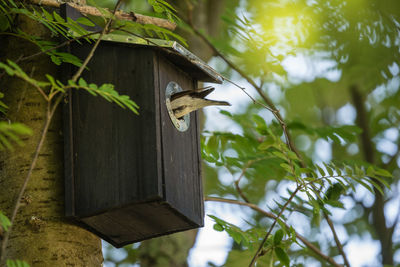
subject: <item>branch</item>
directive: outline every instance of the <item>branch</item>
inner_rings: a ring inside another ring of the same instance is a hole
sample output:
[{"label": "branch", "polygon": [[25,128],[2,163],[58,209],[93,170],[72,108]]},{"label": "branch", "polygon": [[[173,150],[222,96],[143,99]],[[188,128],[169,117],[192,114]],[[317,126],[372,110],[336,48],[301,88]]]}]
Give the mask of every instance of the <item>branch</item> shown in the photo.
[{"label": "branch", "polygon": [[250,202],[241,189],[239,185],[240,181],[243,177],[248,168],[251,167],[252,164],[258,161],[262,160],[263,159],[258,159],[256,160],[251,160],[247,162],[247,163],[242,170],[242,171],[239,177],[234,183],[236,189],[239,194],[246,203],[250,203]]},{"label": "branch", "polygon": [[280,217],[283,213],[294,197],[300,189],[302,187],[298,186],[295,191],[291,194],[289,198],[281,209],[279,213],[276,217],[276,218],[271,225],[269,230],[260,244],[259,247],[256,252],[252,259],[250,265],[249,263],[249,267],[252,267],[255,263],[264,245],[272,231],[277,222],[280,218]]},{"label": "branch", "polygon": [[344,262],[346,266],[350,267],[350,264],[345,253],[344,252],[343,247],[339,239],[335,229],[334,225],[332,221],[329,217],[327,213],[324,211],[323,213],[326,220],[329,226],[334,237],[335,242],[338,249],[343,258]]},{"label": "branch", "polygon": [[[221,198],[211,197],[207,197],[206,196],[205,201],[210,201],[227,203],[239,205],[248,207],[264,215],[269,218],[276,220],[278,219],[276,215],[272,213],[266,211],[262,209],[256,205],[251,203],[242,202],[235,200]],[[336,263],[334,259],[326,255],[322,252],[314,245],[304,237],[295,231],[296,237],[307,247],[323,259],[329,263],[333,266],[337,267],[341,267],[343,266],[337,263]],[[285,226],[285,227],[289,228],[291,227],[281,220],[281,221]]]},{"label": "branch", "polygon": [[[139,14],[132,13],[128,13],[121,11],[117,11],[115,14],[116,19],[125,20],[136,22],[140,24],[151,24],[171,30],[175,30],[176,24],[167,20],[159,18],[147,16]],[[67,4],[76,9],[80,12],[87,15],[100,16],[104,16],[96,7],[84,5],[80,5],[73,3],[69,3]],[[30,0],[30,2],[34,4],[47,6],[59,8],[61,1],[53,0]]]}]

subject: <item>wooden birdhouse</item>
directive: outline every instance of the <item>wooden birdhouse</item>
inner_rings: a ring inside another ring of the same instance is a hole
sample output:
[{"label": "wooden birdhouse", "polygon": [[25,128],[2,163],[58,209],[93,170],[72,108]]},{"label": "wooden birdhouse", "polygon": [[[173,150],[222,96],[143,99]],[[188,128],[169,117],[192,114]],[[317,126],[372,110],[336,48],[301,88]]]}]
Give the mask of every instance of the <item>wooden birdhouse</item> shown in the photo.
[{"label": "wooden birdhouse", "polygon": [[[150,43],[135,37],[107,36],[105,41],[101,42],[82,77],[88,82],[97,84],[112,83],[120,94],[127,95],[138,104],[140,114],[136,115],[104,100],[100,97],[95,97],[82,90],[74,90],[70,92],[68,100],[64,107],[65,143],[65,191],[66,215],[74,218],[86,228],[117,247],[146,239],[203,226],[204,213],[201,174],[201,163],[198,113],[194,112],[180,119],[175,118],[167,106],[171,94],[177,92],[196,88],[198,81],[203,81],[220,83],[222,79],[219,75],[199,59],[176,42],[170,41],[154,40]],[[75,43],[69,47],[70,52],[82,59],[86,57],[93,44]],[[67,17],[76,18],[78,12],[67,7],[64,11]],[[75,69],[69,68],[64,70],[66,77],[71,77]]]}]

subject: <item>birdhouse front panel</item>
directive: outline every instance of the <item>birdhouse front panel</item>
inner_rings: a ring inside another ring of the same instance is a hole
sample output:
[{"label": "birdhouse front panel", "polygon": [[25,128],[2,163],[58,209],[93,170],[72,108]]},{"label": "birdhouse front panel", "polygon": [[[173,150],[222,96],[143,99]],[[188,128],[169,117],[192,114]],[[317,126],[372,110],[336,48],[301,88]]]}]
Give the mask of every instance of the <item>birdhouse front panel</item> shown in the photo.
[{"label": "birdhouse front panel", "polygon": [[[189,74],[178,68],[161,54],[163,53],[158,53],[156,62],[158,62],[159,85],[161,114],[161,140],[163,163],[163,170],[165,189],[165,197],[167,202],[172,204],[176,209],[199,225],[203,225],[203,198],[201,180],[201,169],[200,146],[198,114],[197,112],[189,114],[189,126],[187,130],[182,132],[177,130],[173,123],[172,123],[165,104],[166,96],[166,89],[169,83],[173,82],[180,86],[183,90],[190,90],[195,89],[197,85],[197,81],[190,77]],[[200,196],[195,198],[192,196]]]},{"label": "birdhouse front panel", "polygon": [[[73,185],[77,191],[74,197],[74,212],[80,216],[86,216],[113,208],[122,204],[163,199],[161,149],[159,118],[159,93],[155,89],[153,51],[139,48],[133,49],[125,45],[118,45],[108,42],[103,42],[99,47],[95,56],[84,73],[83,78],[89,83],[95,83],[99,85],[106,83],[113,83],[120,94],[126,94],[136,101],[140,107],[140,112],[139,116],[114,104],[108,102],[100,97],[93,96],[83,91],[71,91],[67,112],[69,119],[72,143],[66,148],[71,150]],[[77,46],[70,47],[74,54],[82,58],[89,52],[90,46]]]}]

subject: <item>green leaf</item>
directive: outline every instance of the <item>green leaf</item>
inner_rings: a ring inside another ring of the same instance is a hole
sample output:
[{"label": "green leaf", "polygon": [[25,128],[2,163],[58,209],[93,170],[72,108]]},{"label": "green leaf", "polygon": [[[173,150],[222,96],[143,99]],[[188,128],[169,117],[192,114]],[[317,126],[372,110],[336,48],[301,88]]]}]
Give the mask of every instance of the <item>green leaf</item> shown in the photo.
[{"label": "green leaf", "polygon": [[9,29],[11,25],[10,24],[8,19],[7,16],[0,14],[0,32],[3,32]]},{"label": "green leaf", "polygon": [[30,129],[26,126],[20,123],[10,123],[2,121],[0,121],[0,150],[6,148],[11,151],[13,150],[13,147],[11,142],[9,141],[13,141],[22,147],[23,143],[21,139],[20,136],[25,135],[31,135],[32,133],[31,129]]},{"label": "green leaf", "polygon": [[9,66],[1,62],[0,63],[0,68],[3,68],[6,72],[8,75],[13,76],[15,73]]},{"label": "green leaf", "polygon": [[292,170],[291,166],[286,163],[281,163],[280,166],[288,172],[293,174],[293,170]]},{"label": "green leaf", "polygon": [[325,171],[317,164],[314,165],[317,167],[317,168],[319,172],[322,176],[325,176]]},{"label": "green leaf", "polygon": [[225,110],[220,110],[220,112],[219,110],[220,114],[230,117],[233,117],[231,113]]},{"label": "green leaf", "polygon": [[290,260],[288,255],[283,249],[279,247],[275,247],[274,251],[277,257],[281,263],[285,266],[289,267],[290,265]]},{"label": "green leaf", "polygon": [[338,176],[342,176],[342,172],[340,168],[336,166],[334,166],[336,172]]},{"label": "green leaf", "polygon": [[366,173],[367,173],[368,176],[373,177],[375,176],[375,172],[374,168],[370,165],[367,169]]},{"label": "green leaf", "polygon": [[50,58],[52,62],[56,65],[59,65],[63,62],[59,59],[61,58],[56,57],[55,55],[51,55]]},{"label": "green leaf", "polygon": [[260,116],[256,114],[253,114],[252,118],[253,120],[256,124],[256,129],[260,134],[264,135],[268,135],[269,132],[268,129],[267,125],[264,119]]},{"label": "green leaf", "polygon": [[284,159],[282,160],[287,161],[287,157],[281,152],[277,151],[274,151],[273,154],[279,158]]},{"label": "green leaf", "polygon": [[375,174],[385,177],[391,178],[394,176],[391,173],[384,169],[380,168],[375,168]]},{"label": "green leaf", "polygon": [[83,87],[87,87],[88,86],[86,82],[83,78],[80,78],[78,81],[79,86]]},{"label": "green leaf", "polygon": [[8,231],[8,227],[12,226],[11,225],[11,223],[7,216],[5,216],[0,210],[0,224],[5,231]]},{"label": "green leaf", "polygon": [[274,245],[276,245],[276,246],[280,244],[282,240],[284,235],[284,231],[282,229],[278,229],[280,230],[277,230],[274,236]]},{"label": "green leaf", "polygon": [[214,223],[213,229],[217,231],[222,232],[224,229],[225,228],[221,225],[216,223],[215,225]]},{"label": "green leaf", "polygon": [[13,260],[7,259],[6,263],[7,267],[29,267],[29,264],[27,262],[19,260]]},{"label": "green leaf", "polygon": [[323,163],[330,177],[331,175],[331,178],[334,174],[333,170],[328,164],[324,163]]},{"label": "green leaf", "polygon": [[258,149],[261,150],[266,150],[272,146],[275,142],[273,139],[267,138],[269,139],[267,139],[258,146]]},{"label": "green leaf", "polygon": [[299,160],[298,156],[292,151],[288,151],[287,154],[290,159],[295,160]]},{"label": "green leaf", "polygon": [[75,21],[83,25],[92,27],[96,25],[95,24],[87,18],[85,17],[80,17]]},{"label": "green leaf", "polygon": [[383,190],[382,188],[379,184],[374,181],[372,180],[374,179],[365,179],[370,183],[371,183],[373,187],[377,189],[383,196],[384,194]]},{"label": "green leaf", "polygon": [[337,201],[340,197],[340,196],[346,192],[346,190],[341,183],[336,183],[334,184],[328,188],[327,192],[326,192],[325,196],[327,200]]},{"label": "green leaf", "polygon": [[56,21],[62,24],[66,23],[65,22],[65,20],[59,15],[55,12],[53,12],[53,15]]}]

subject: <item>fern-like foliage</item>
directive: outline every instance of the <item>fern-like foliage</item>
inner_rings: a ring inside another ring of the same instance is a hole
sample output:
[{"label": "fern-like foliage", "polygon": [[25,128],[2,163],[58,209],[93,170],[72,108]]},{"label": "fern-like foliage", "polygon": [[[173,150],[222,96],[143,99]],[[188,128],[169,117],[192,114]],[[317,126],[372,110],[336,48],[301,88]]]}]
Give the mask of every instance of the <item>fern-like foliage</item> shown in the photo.
[{"label": "fern-like foliage", "polygon": [[[364,162],[358,164],[337,161],[333,162],[310,163],[306,167],[297,154],[291,150],[283,140],[280,126],[273,123],[269,126],[259,115],[253,115],[253,121],[248,120],[241,122],[247,125],[246,132],[242,134],[222,133],[218,132],[210,133],[204,133],[203,138],[202,153],[203,157],[209,164],[224,167],[235,177],[242,176],[251,183],[265,184],[269,179],[280,181],[286,181],[296,184],[298,191],[302,197],[295,197],[288,205],[287,210],[301,212],[313,218],[313,222],[318,225],[322,211],[328,212],[326,205],[337,208],[343,208],[343,204],[338,200],[342,195],[346,195],[349,191],[355,192],[360,185],[373,193],[379,192],[383,195],[385,188],[389,188],[389,182],[393,175],[388,171]],[[353,140],[353,131],[360,132],[357,127],[326,128],[321,132],[319,128],[315,130],[316,134],[322,137],[328,137],[337,136],[343,139]],[[256,187],[248,187],[244,186],[243,191],[247,193],[250,199],[264,194],[264,186]],[[276,209],[272,209],[276,216],[290,197],[280,197],[276,202]],[[238,194],[233,186],[219,187],[219,195],[224,189],[226,195]],[[224,110],[222,113],[231,118],[238,119]],[[331,138],[334,142],[341,143],[340,138]],[[288,191],[290,196],[294,191]],[[230,153],[226,153],[229,149]]]},{"label": "fern-like foliage", "polygon": [[0,113],[5,114],[8,108],[8,106],[1,100],[4,96],[4,94],[0,92]]},{"label": "fern-like foliage", "polygon": [[[235,243],[243,248],[248,249],[251,251],[255,251],[260,242],[266,234],[266,230],[256,225],[252,225],[248,222],[252,226],[249,230],[244,230],[237,226],[213,215],[207,215],[215,222],[213,226],[214,230],[220,232],[224,231],[233,239]],[[272,235],[270,235],[265,244],[263,254],[276,255],[279,261],[284,265],[289,266],[290,261],[287,251],[292,243],[297,243],[295,230],[291,227],[287,227],[280,219],[279,221],[281,228]]]},{"label": "fern-like foliage", "polygon": [[69,79],[68,84],[68,88],[82,89],[95,96],[99,95],[108,101],[115,103],[121,107],[126,108],[130,110],[136,114],[138,114],[138,105],[133,101],[126,95],[119,95],[117,91],[114,89],[114,85],[110,84],[103,84],[100,86],[96,86],[98,85],[92,83],[88,84],[83,78],[79,78],[78,84]]},{"label": "fern-like foliage", "polygon": [[138,105],[126,95],[120,95],[114,88],[113,84],[105,84],[98,86],[92,83],[89,84],[81,77],[77,83],[71,80],[68,81],[68,85],[64,85],[63,83],[56,79],[52,76],[47,74],[46,77],[49,81],[39,81],[31,77],[25,72],[14,62],[10,60],[6,60],[8,64],[0,62],[0,69],[4,69],[8,75],[12,76],[16,76],[37,88],[43,88],[42,92],[43,91],[50,91],[49,95],[49,99],[53,96],[58,93],[65,93],[71,89],[83,89],[95,96],[99,95],[108,101],[115,103],[121,107],[126,108],[130,110],[136,114],[138,114]]},{"label": "fern-like foliage", "polygon": [[171,5],[167,2],[163,0],[147,0],[148,3],[153,7],[154,11],[158,13],[165,14],[170,21],[177,21],[180,19],[179,18],[176,14],[177,10]]},{"label": "fern-like foliage", "polygon": [[9,150],[13,150],[13,143],[15,143],[21,146],[23,145],[23,143],[21,139],[21,136],[31,135],[32,133],[31,129],[24,125],[20,123],[10,123],[2,121],[0,121],[0,150],[8,149]]}]

